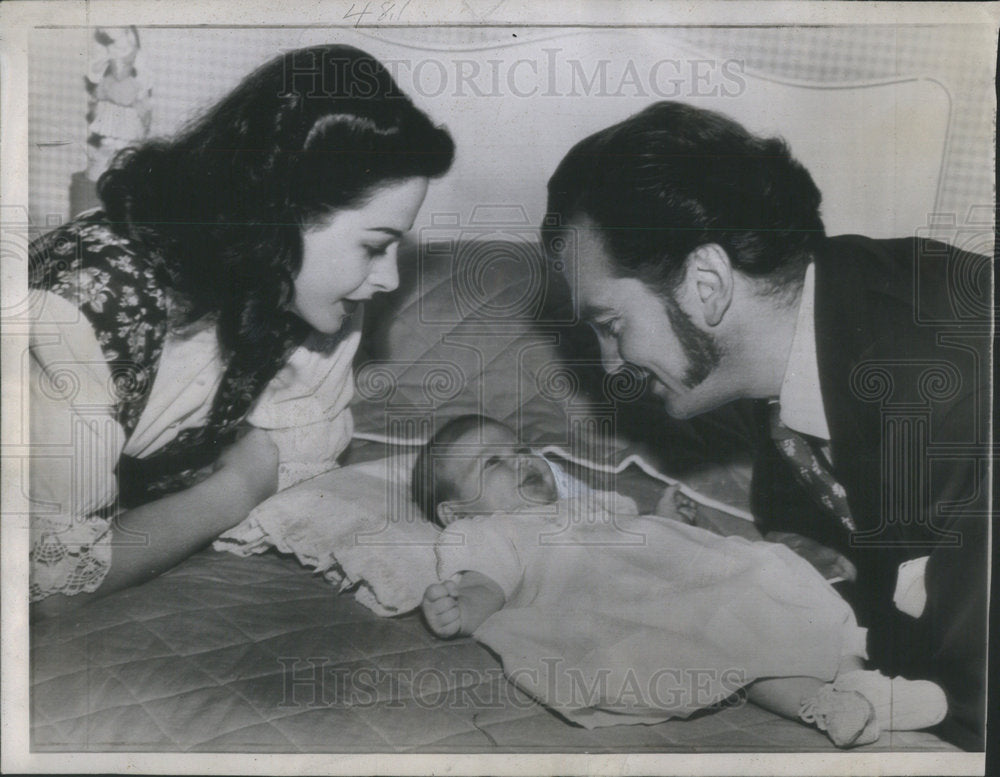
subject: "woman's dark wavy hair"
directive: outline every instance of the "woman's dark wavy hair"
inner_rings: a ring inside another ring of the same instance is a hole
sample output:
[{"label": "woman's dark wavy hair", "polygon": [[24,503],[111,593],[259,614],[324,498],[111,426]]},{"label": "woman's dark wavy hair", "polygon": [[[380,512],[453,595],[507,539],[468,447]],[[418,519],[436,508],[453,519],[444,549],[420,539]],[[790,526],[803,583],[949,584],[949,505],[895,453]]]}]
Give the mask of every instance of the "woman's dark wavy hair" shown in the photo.
[{"label": "woman's dark wavy hair", "polygon": [[162,264],[184,307],[184,323],[211,313],[217,315],[219,340],[224,352],[252,353],[255,344],[266,342],[293,294],[293,280],[302,264],[302,231],[337,210],[362,204],[379,186],[411,177],[437,177],[448,171],[454,156],[454,143],[446,130],[435,126],[397,86],[385,68],[369,54],[349,46],[327,45],[292,51],[272,59],[244,79],[233,91],[171,139],[153,141],[121,152],[97,184],[109,220],[120,233],[143,244]]},{"label": "woman's dark wavy hair", "polygon": [[725,115],[666,100],[652,105],[622,122],[591,135],[574,146],[560,164],[548,183],[548,213],[542,228],[548,246],[568,223],[584,215],[599,229],[611,259],[611,271],[618,277],[635,277],[668,298],[678,282],[685,259],[698,246],[715,243],[725,249],[735,270],[760,280],[770,293],[799,287],[811,252],[825,234],[819,211],[821,195],[807,170],[793,158],[783,140],[757,137]]}]

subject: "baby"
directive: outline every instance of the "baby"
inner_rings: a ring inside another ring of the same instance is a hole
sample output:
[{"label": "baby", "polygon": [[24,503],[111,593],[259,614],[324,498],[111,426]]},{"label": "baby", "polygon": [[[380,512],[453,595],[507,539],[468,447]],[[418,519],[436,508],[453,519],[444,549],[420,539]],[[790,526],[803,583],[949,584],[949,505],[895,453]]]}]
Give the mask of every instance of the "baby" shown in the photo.
[{"label": "baby", "polygon": [[[440,638],[471,634],[499,654],[511,679],[564,716],[586,726],[659,721],[719,703],[744,686],[749,699],[776,713],[817,725],[840,748],[875,742],[882,730],[922,729],[940,723],[948,709],[942,690],[931,682],[892,678],[864,669],[866,630],[859,628],[849,607],[809,564],[783,546],[759,541],[744,528],[737,537],[705,530],[694,505],[675,489],[668,489],[657,508],[663,516],[639,516],[632,501],[612,494],[596,500],[591,489],[521,443],[509,427],[485,416],[462,416],[443,427],[421,453],[414,468],[413,496],[428,518],[444,528],[437,544],[439,583],[427,587],[421,606],[429,628]],[[696,698],[672,687],[669,705],[657,694],[623,703],[604,686],[630,676],[649,689],[666,674],[696,667],[708,677]],[[603,692],[581,702],[570,692],[567,678],[590,677],[592,691],[601,679]],[[539,679],[536,667],[553,668],[554,656],[569,667],[564,676]],[[739,681],[723,678],[726,668],[739,667]]]}]

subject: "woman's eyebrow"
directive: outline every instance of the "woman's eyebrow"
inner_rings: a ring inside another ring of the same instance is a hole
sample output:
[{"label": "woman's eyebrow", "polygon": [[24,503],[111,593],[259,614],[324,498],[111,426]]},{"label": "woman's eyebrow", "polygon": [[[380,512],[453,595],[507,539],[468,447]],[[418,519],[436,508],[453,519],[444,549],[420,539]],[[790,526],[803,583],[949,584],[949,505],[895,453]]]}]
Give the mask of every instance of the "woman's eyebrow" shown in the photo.
[{"label": "woman's eyebrow", "polygon": [[389,235],[395,238],[400,239],[403,237],[404,233],[398,230],[392,228],[386,227],[372,227],[367,231],[376,232],[381,232]]}]

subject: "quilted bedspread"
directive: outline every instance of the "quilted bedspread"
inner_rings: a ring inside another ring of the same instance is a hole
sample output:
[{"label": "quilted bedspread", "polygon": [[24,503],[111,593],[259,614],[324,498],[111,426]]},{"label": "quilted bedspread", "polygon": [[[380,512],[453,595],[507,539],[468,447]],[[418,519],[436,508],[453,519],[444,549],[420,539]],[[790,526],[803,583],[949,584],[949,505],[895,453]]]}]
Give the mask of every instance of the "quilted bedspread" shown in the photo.
[{"label": "quilted bedspread", "polygon": [[[372,752],[601,752],[810,751],[831,749],[825,735],[747,704],[738,704],[687,720],[669,721],[655,726],[629,725],[589,731],[565,722],[507,683],[494,656],[472,640],[439,641],[427,632],[417,614],[381,619],[288,557],[272,553],[246,558],[206,550],[151,583],[98,600],[72,615],[35,623],[32,632],[32,749],[41,751]],[[889,733],[864,750],[952,750],[927,732]]]}]

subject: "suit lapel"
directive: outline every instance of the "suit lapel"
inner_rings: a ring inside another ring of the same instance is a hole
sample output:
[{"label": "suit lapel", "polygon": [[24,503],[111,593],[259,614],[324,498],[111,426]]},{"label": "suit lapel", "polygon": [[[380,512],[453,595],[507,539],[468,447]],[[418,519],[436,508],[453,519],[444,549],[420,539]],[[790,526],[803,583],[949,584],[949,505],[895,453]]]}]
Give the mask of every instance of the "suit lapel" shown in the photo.
[{"label": "suit lapel", "polygon": [[852,371],[871,352],[875,334],[868,314],[875,290],[862,265],[871,256],[863,256],[862,246],[830,238],[816,256],[815,329],[821,391],[830,431],[835,478],[845,487],[854,520],[860,529],[872,528],[877,524],[880,513],[880,465],[879,438],[880,420],[877,404],[860,400],[851,385]]}]

